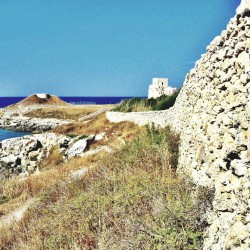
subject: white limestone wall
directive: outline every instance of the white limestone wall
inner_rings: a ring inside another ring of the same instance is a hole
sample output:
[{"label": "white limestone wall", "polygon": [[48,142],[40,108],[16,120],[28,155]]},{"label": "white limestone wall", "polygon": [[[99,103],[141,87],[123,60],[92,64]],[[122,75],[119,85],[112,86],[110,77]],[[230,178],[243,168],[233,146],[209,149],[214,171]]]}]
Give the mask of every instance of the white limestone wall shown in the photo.
[{"label": "white limestone wall", "polygon": [[172,108],[171,109],[166,111],[136,112],[125,113],[119,112],[107,112],[106,115],[107,119],[111,122],[117,123],[127,121],[132,122],[140,126],[144,126],[145,125],[154,123],[157,127],[162,128],[166,127],[169,123],[170,124],[173,117]]},{"label": "white limestone wall", "polygon": [[242,0],[240,5],[237,9],[237,14],[241,14],[243,12],[247,9],[249,9],[250,11],[250,0]]},{"label": "white limestone wall", "polygon": [[207,48],[207,52],[201,58],[187,76],[182,89],[173,108],[169,111],[136,113],[124,114],[107,113],[109,121],[132,121],[139,125],[154,122],[161,127],[169,125],[176,131],[180,133],[181,139],[180,146],[179,169],[190,175],[195,182],[201,185],[212,187],[216,190],[213,205],[213,210],[208,219],[210,224],[205,236],[204,249],[250,249],[250,125],[250,16],[250,11],[245,11],[248,7],[248,1],[243,0],[240,13],[230,20],[226,30],[222,32],[220,36],[216,37]]}]

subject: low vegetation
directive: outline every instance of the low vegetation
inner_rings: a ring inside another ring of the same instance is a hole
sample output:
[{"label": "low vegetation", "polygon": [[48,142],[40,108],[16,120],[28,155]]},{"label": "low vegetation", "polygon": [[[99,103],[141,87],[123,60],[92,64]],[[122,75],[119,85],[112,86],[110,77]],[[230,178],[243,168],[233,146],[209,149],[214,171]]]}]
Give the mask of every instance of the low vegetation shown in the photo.
[{"label": "low vegetation", "polygon": [[[17,208],[21,203],[30,198],[36,197],[48,187],[52,186],[66,178],[72,170],[76,170],[85,166],[89,166],[102,159],[106,153],[100,152],[97,154],[80,158],[72,159],[64,163],[62,156],[59,152],[58,148],[53,148],[46,159],[41,164],[38,169],[41,170],[25,179],[14,178],[7,180],[2,180],[0,183],[0,197],[8,198],[9,202],[0,204],[0,215],[5,215]],[[126,141],[132,140],[135,135],[139,133],[139,127],[131,123],[125,122],[117,124],[112,124],[108,122],[103,114],[98,117],[94,117],[89,124],[85,126],[81,123],[72,124],[65,127],[64,126],[58,127],[58,132],[74,137],[79,135],[85,137],[90,134],[93,134],[105,131],[107,134],[107,138],[96,143],[90,145],[90,150],[103,144],[111,148],[116,148]],[[67,132],[71,130],[71,133]]]},{"label": "low vegetation", "polygon": [[90,114],[103,108],[103,106],[101,105],[97,105],[89,106],[91,105],[81,106],[77,106],[69,105],[71,106],[49,107],[45,108],[45,107],[26,113],[25,116],[31,117],[42,118],[51,118],[64,119],[77,120],[80,118]]},{"label": "low vegetation", "polygon": [[[22,190],[27,195],[39,197],[39,201],[26,215],[22,222],[8,229],[0,230],[0,249],[7,249],[201,249],[203,232],[206,226],[206,222],[203,218],[206,209],[211,206],[211,192],[205,189],[199,189],[194,193],[195,187],[186,180],[177,177],[176,170],[178,155],[178,136],[174,135],[169,129],[159,130],[153,128],[142,128],[133,139],[126,143],[112,154],[101,154],[85,158],[77,158],[65,163],[56,160],[58,152],[55,150],[48,159],[47,166],[51,164],[50,168],[39,175],[32,177],[37,181],[31,180],[24,187],[16,182],[8,187],[1,185],[0,195],[3,201],[8,203],[8,199],[18,198]],[[70,181],[64,181],[70,169],[91,166],[90,170],[83,177]],[[39,179],[48,181],[42,188],[37,184]],[[33,185],[41,188],[29,193]],[[42,177],[46,174],[46,178]]]},{"label": "low vegetation", "polygon": [[168,109],[173,106],[178,95],[180,91],[181,90],[176,91],[176,92],[169,96],[162,96],[155,99],[135,98],[130,99],[128,100],[124,100],[115,108],[111,111],[124,112],[134,112],[153,111],[164,110]]},{"label": "low vegetation", "polygon": [[107,119],[105,113],[93,118],[89,121],[82,122],[63,125],[59,126],[53,130],[53,132],[71,136],[82,135],[88,135],[93,134],[95,135],[100,133],[105,132],[106,136],[109,139],[104,143],[110,146],[116,146],[121,144],[119,143],[130,140],[139,133],[140,129],[138,126],[130,122],[124,122],[116,124],[117,123],[110,123]]}]

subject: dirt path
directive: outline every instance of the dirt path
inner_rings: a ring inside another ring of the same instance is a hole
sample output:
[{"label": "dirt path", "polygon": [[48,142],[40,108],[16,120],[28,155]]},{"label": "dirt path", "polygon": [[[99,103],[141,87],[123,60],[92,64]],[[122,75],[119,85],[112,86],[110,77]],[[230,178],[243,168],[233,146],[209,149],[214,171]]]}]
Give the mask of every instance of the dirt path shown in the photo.
[{"label": "dirt path", "polygon": [[26,202],[15,210],[8,214],[1,217],[0,218],[0,227],[5,227],[9,226],[14,223],[19,222],[24,216],[27,211],[30,207],[30,206],[37,200],[33,198],[26,201]]},{"label": "dirt path", "polygon": [[[23,218],[25,214],[28,210],[37,200],[36,198],[31,198],[26,201],[20,206],[13,211],[8,214],[4,215],[0,217],[0,228],[5,228],[11,226],[12,224],[20,222]],[[84,167],[80,169],[72,171],[71,172],[68,177],[68,179],[64,182],[66,183],[64,184],[69,183],[83,176],[91,167]]]}]

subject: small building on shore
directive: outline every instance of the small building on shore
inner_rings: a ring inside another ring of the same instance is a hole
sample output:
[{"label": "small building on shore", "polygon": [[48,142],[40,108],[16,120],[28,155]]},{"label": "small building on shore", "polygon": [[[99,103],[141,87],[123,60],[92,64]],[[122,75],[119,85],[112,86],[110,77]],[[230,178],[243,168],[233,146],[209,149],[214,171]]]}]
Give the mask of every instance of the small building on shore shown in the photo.
[{"label": "small building on shore", "polygon": [[148,94],[148,99],[152,98],[156,99],[158,97],[165,95],[167,96],[172,94],[178,89],[168,86],[168,79],[166,78],[154,78],[152,79],[152,83],[153,84],[149,85]]}]

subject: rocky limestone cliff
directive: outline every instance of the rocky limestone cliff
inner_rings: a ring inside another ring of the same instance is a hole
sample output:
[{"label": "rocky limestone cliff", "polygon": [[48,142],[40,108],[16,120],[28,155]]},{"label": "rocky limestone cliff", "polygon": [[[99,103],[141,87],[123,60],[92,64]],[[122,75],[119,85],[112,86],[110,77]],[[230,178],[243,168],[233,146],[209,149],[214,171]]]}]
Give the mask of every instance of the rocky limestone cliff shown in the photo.
[{"label": "rocky limestone cliff", "polygon": [[107,118],[112,122],[133,121],[140,125],[159,121],[161,127],[168,125],[181,134],[181,139],[179,163],[179,170],[189,174],[196,183],[214,188],[215,194],[212,213],[208,215],[210,225],[205,236],[204,249],[250,249],[250,142],[249,138],[250,110],[249,96],[250,92],[250,21],[249,0],[243,0],[237,11],[237,15],[231,19],[226,29],[207,47],[207,51],[196,64],[186,78],[182,89],[173,108],[169,110],[155,113],[151,112],[123,114],[112,112],[107,113]]}]

